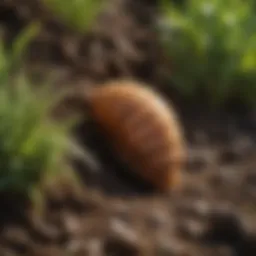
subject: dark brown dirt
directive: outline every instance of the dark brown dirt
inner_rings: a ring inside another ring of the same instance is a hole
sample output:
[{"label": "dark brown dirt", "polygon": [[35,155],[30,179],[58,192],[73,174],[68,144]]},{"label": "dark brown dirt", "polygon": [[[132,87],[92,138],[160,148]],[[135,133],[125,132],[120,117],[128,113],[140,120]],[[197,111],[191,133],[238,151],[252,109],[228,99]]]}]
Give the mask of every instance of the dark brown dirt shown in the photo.
[{"label": "dark brown dirt", "polygon": [[[112,255],[133,256],[137,255],[218,256],[256,256],[256,129],[255,114],[239,109],[228,111],[221,110],[214,113],[209,111],[202,105],[185,104],[166,83],[161,75],[163,70],[171,72],[159,48],[153,28],[156,16],[155,1],[110,1],[109,11],[105,13],[90,33],[84,36],[78,35],[66,29],[49,15],[36,0],[10,1],[6,0],[0,3],[0,24],[8,43],[28,22],[36,18],[43,20],[44,30],[32,44],[28,53],[28,66],[30,70],[38,71],[34,78],[39,80],[44,73],[53,72],[58,75],[58,85],[72,83],[74,91],[78,92],[95,83],[118,77],[133,77],[157,86],[171,97],[175,104],[185,128],[189,152],[188,163],[184,171],[184,189],[178,193],[168,196],[159,193],[129,174],[128,166],[120,162],[96,126],[85,121],[74,132],[101,164],[100,173],[94,174],[81,163],[74,164],[85,181],[84,193],[80,193],[66,186],[56,188],[48,191],[48,204],[46,210],[42,217],[31,215],[26,207],[19,212],[12,206],[17,203],[10,198],[1,204],[0,225],[0,255],[57,256],[69,255],[82,256]],[[78,101],[75,99],[61,108],[61,112],[67,112]]]}]

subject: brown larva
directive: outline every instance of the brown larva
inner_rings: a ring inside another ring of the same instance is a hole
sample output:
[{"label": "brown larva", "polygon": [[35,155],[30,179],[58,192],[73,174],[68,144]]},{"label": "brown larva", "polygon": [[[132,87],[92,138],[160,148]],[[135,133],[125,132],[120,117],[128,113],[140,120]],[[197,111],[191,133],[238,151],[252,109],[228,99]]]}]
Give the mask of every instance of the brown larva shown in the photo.
[{"label": "brown larva", "polygon": [[161,191],[169,191],[178,188],[180,184],[181,170],[185,161],[185,151],[183,133],[177,117],[176,113],[170,104],[154,90],[144,85],[131,81],[112,81],[95,88],[91,91],[89,99],[91,113],[93,118],[100,126],[106,134],[119,154],[136,173]]}]

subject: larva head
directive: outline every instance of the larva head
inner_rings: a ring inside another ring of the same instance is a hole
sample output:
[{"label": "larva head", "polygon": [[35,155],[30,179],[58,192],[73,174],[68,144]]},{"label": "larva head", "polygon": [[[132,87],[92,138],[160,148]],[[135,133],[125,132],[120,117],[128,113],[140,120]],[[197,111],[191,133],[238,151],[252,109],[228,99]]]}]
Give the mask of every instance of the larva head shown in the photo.
[{"label": "larva head", "polygon": [[179,123],[176,113],[170,104],[155,91],[141,84],[130,81],[113,81],[105,84],[97,88],[93,89],[90,99],[90,104],[92,116],[106,133],[122,158],[127,162],[136,173],[151,183],[160,190],[165,191],[169,191],[179,187],[181,182],[180,172],[185,161],[185,148],[182,129]]}]

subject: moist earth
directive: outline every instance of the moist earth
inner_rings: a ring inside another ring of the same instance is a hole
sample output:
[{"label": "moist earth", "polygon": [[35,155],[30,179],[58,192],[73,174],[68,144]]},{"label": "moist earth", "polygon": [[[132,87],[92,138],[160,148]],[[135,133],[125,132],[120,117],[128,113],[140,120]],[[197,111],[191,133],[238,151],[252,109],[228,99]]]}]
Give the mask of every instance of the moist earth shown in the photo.
[{"label": "moist earth", "polygon": [[162,72],[171,69],[160,48],[156,38],[154,27],[157,15],[156,1],[141,1],[121,0],[109,1],[109,9],[102,15],[93,29],[86,35],[79,35],[67,29],[42,6],[38,0],[11,1],[0,2],[0,27],[7,45],[30,20],[41,19],[44,25],[43,30],[29,48],[26,62],[28,70],[32,70],[36,81],[46,73],[57,73],[56,88],[63,85],[69,86],[75,94],[57,110],[58,116],[65,116],[71,111],[83,111],[87,108],[78,101],[75,95],[92,85],[110,79],[131,77],[156,86],[173,101],[185,130],[189,158],[183,172],[184,184],[182,190],[171,195],[161,194],[131,174],[126,164],[121,163],[97,125],[85,119],[73,132],[100,164],[100,171],[95,174],[86,163],[74,163],[74,167],[78,172],[85,184],[81,192],[65,184],[61,184],[55,188],[47,191],[47,206],[42,216],[32,215],[27,206],[16,207],[20,203],[10,195],[4,201],[1,196],[0,231],[0,255],[58,256],[69,255],[84,256],[111,255],[134,256],[138,255],[177,256],[256,256],[256,117],[255,112],[243,109],[237,104],[228,109],[213,111],[197,103],[189,103],[182,99],[168,83]]}]

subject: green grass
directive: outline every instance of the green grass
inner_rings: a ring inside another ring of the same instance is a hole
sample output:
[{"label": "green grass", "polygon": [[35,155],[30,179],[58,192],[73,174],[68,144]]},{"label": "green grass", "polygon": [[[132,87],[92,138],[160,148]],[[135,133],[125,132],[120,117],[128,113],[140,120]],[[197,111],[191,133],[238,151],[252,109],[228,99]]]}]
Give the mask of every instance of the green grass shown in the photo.
[{"label": "green grass", "polygon": [[78,32],[83,33],[87,32],[89,30],[103,8],[105,0],[71,0],[73,1],[67,0],[41,0],[48,8],[48,9],[52,11],[53,15],[60,19],[66,26],[78,31]]},{"label": "green grass", "polygon": [[170,78],[175,84],[180,91],[184,95],[189,98],[196,96],[203,91],[208,98],[210,103],[216,105],[220,105],[230,99],[233,95],[237,96],[246,104],[251,106],[256,104],[256,32],[255,28],[256,20],[255,10],[252,1],[234,0],[191,0],[184,2],[183,6],[178,6],[166,1],[160,1],[162,17],[158,27],[161,42],[164,48],[166,54],[170,59],[172,67]]},{"label": "green grass", "polygon": [[[67,156],[70,155],[70,149],[80,150],[71,140],[69,134],[72,123],[58,124],[49,118],[53,107],[63,98],[62,92],[56,96],[50,92],[50,85],[35,88],[23,73],[18,70],[21,64],[24,51],[28,43],[35,34],[37,27],[33,25],[22,33],[14,43],[11,51],[7,52],[1,43],[0,50],[0,153],[0,192],[7,192],[27,196],[32,199],[35,195],[39,195],[40,186],[46,183],[56,181],[66,175],[75,178],[75,175],[66,163]],[[35,200],[39,202],[38,196]]]}]

